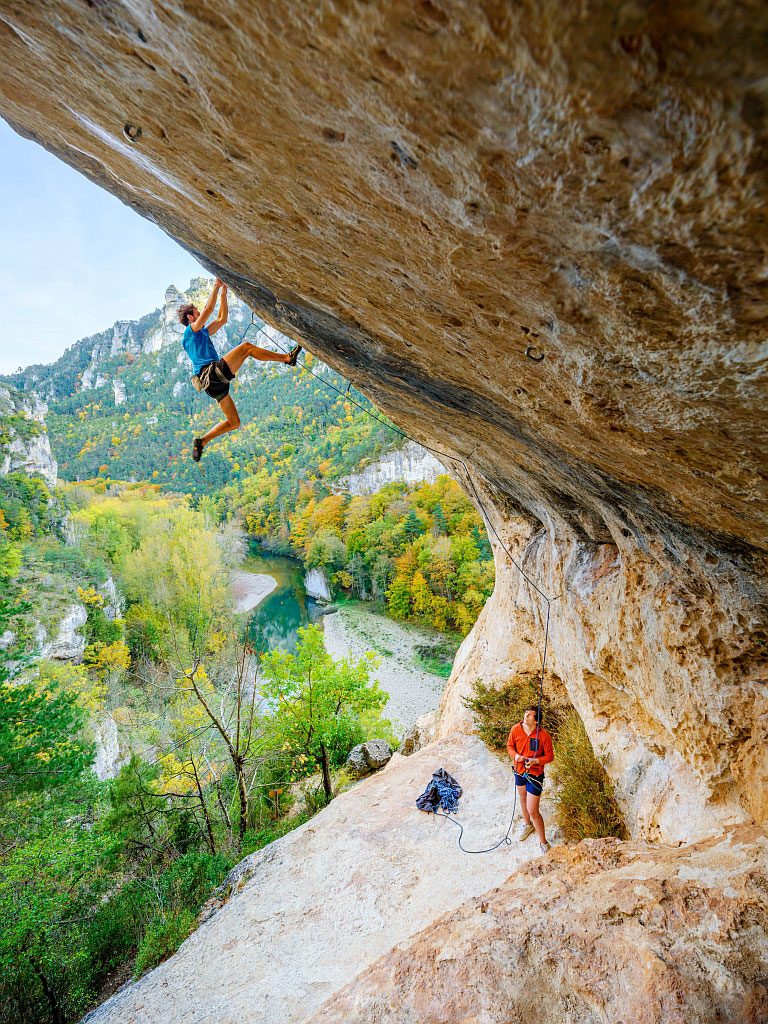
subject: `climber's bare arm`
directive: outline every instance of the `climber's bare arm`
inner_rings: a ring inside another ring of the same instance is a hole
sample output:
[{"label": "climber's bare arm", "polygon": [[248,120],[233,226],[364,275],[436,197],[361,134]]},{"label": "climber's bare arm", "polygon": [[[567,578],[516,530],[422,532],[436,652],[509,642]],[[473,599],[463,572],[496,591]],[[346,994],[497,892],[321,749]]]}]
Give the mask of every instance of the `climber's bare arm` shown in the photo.
[{"label": "climber's bare arm", "polygon": [[209,334],[212,335],[228,322],[227,286],[222,284],[218,315],[216,319],[212,321],[209,327]]},{"label": "climber's bare arm", "polygon": [[211,294],[198,318],[190,324],[193,331],[198,332],[205,326],[206,322],[212,313],[215,305],[219,290],[222,283],[217,277]]}]

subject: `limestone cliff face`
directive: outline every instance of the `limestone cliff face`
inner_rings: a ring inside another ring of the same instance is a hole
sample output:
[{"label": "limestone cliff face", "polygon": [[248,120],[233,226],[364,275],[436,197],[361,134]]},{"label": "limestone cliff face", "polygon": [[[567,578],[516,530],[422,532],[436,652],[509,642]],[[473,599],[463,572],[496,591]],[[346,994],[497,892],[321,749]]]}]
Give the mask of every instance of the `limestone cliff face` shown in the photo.
[{"label": "limestone cliff face", "polygon": [[[692,0],[673,6],[510,5],[493,0],[280,5],[279,15],[261,6],[169,3],[160,8],[64,2],[13,7],[0,22],[4,59],[0,112],[8,120],[172,234],[268,321],[347,376],[416,439],[465,460],[501,536],[523,519],[532,538],[526,557],[549,598],[574,583],[553,610],[550,660],[583,713],[595,743],[620,737],[627,755],[612,761],[625,792],[648,793],[642,780],[657,772],[685,779],[695,828],[707,828],[704,806],[766,819],[767,808],[745,776],[766,773],[765,678],[765,419],[759,415],[766,363],[766,161],[765,30],[768,10]],[[515,662],[522,628],[540,652],[545,604],[529,587],[517,598],[498,551],[500,589],[494,603],[523,605],[504,651],[486,631],[491,609],[468,644],[478,656],[492,642],[500,665]],[[676,816],[676,798],[652,787],[654,811],[638,796],[635,820],[653,818],[661,836]]]},{"label": "limestone cliff face", "polygon": [[[765,437],[767,176],[766,7],[687,0],[677,4],[507,3],[499,0],[251,5],[170,0],[162,5],[61,2],[10,6],[0,21],[4,63],[0,103],[2,116],[175,236],[268,322],[344,374],[412,437],[442,451],[469,489],[476,488],[495,538],[498,588],[461,653],[443,704],[442,735],[466,728],[458,697],[476,675],[499,678],[539,662],[549,613],[548,674],[567,688],[598,748],[604,746],[635,836],[687,840],[749,816],[768,821]],[[165,967],[135,995],[143,1013],[108,1019],[174,1019],[168,993],[184,993],[183,973],[163,990]],[[290,964],[291,1006],[316,1007],[329,964],[325,946],[298,982]],[[764,1016],[745,943],[734,954],[744,1021]],[[225,999],[218,974],[199,985],[190,1013]],[[670,958],[649,944],[636,971],[647,980]],[[640,905],[622,900],[603,909],[607,928]],[[212,933],[189,941],[220,957],[222,945]],[[237,940],[253,966],[249,926],[241,921]],[[236,996],[251,1011],[260,976]],[[738,925],[764,935],[747,906]],[[704,917],[689,924],[708,951]],[[684,971],[668,985],[681,992],[691,975]],[[527,583],[507,560],[511,554],[530,576]],[[388,892],[377,912],[392,922]],[[419,969],[435,969],[429,945]],[[544,953],[559,963],[563,952],[550,944]],[[478,1003],[461,1020],[487,1015]],[[725,912],[717,935],[732,934]],[[563,1019],[553,1000],[547,1019]]]},{"label": "limestone cliff face", "polygon": [[415,442],[409,441],[400,448],[387,453],[361,470],[339,480],[337,487],[355,495],[372,494],[388,483],[399,481],[413,484],[425,481],[433,484],[438,476],[450,472],[436,457]]},{"label": "limestone cliff face", "polygon": [[717,841],[707,841],[682,851],[658,849],[651,851],[613,840],[588,840],[574,849],[560,849],[545,860],[529,863],[500,887],[462,905],[377,962],[318,1011],[307,1016],[302,1024],[370,1024],[376,1020],[403,1024],[433,1024],[548,1020],[576,1024],[632,1021],[647,1024],[690,1024],[695,1021],[753,1024],[768,1019],[768,996],[763,973],[768,965],[768,947],[755,941],[768,924],[768,904],[763,886],[768,843],[760,829],[743,826]]},{"label": "limestone cliff face", "polygon": [[11,423],[9,427],[9,439],[0,452],[0,477],[14,471],[20,471],[29,475],[40,474],[51,489],[55,486],[57,477],[57,464],[51,452],[44,417],[47,410],[46,404],[38,399],[24,397],[19,393],[0,386],[0,416],[20,416],[34,424],[35,433],[22,435]]}]

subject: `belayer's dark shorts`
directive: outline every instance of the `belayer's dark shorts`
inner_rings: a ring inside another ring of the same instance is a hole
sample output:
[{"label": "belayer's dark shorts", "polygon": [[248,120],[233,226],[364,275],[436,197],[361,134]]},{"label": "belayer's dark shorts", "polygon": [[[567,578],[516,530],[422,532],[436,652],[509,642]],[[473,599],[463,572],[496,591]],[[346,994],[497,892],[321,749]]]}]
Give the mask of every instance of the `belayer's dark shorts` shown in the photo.
[{"label": "belayer's dark shorts", "polygon": [[515,771],[515,783],[519,786],[525,786],[527,793],[538,796],[541,795],[544,782],[544,773],[538,776],[528,775],[518,775]]},{"label": "belayer's dark shorts", "polygon": [[235,375],[230,369],[223,357],[202,367],[198,374],[203,383],[208,382],[203,389],[214,400],[219,401],[228,395],[230,390],[230,382],[234,379]]}]

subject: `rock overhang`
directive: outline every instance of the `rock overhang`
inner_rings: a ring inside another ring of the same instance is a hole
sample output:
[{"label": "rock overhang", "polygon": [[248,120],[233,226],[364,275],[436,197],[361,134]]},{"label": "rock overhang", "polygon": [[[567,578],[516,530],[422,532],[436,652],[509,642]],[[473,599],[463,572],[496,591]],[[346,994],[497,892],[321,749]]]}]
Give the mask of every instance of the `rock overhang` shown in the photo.
[{"label": "rock overhang", "polygon": [[[498,2],[287,3],[274,10],[259,5],[168,2],[162,5],[63,1],[7,7],[0,17],[4,62],[0,112],[11,123],[156,223],[220,276],[266,320],[346,375],[412,436],[466,462],[502,535],[511,520],[545,525],[550,543],[520,547],[554,596],[602,544],[614,544],[622,560],[626,613],[612,625],[656,670],[595,650],[589,616],[609,615],[592,604],[551,653],[580,682],[582,705],[598,675],[634,692],[652,724],[637,725],[631,700],[624,714],[652,747],[673,748],[722,780],[733,756],[760,716],[750,638],[764,629],[766,528],[764,395],[766,352],[766,11],[693,0],[670,10],[659,5],[585,8],[573,2],[531,7]],[[693,744],[683,710],[676,740],[671,705],[682,686],[701,735]],[[694,601],[716,622],[709,628],[678,611]],[[704,753],[730,731],[731,742],[719,757]]]}]

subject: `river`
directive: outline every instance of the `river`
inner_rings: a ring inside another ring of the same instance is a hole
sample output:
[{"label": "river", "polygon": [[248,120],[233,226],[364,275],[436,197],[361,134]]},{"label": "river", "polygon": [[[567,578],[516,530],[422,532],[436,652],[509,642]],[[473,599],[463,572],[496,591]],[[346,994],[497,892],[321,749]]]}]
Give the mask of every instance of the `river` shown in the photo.
[{"label": "river", "polygon": [[319,607],[307,596],[304,586],[304,572],[302,564],[297,560],[265,551],[256,542],[250,541],[249,555],[239,568],[240,572],[271,576],[277,583],[277,587],[257,604],[248,614],[247,636],[258,649],[272,649],[293,650],[297,641],[298,629],[319,618]]},{"label": "river", "polygon": [[305,594],[303,566],[299,561],[267,552],[252,540],[248,557],[239,568],[239,572],[272,577],[278,585],[248,613],[247,630],[249,640],[260,650],[294,650],[299,627],[315,621],[324,627],[326,648],[334,658],[361,658],[367,650],[377,652],[380,666],[372,674],[391,698],[384,712],[400,732],[422,715],[436,708],[446,680],[425,670],[419,665],[416,655],[420,646],[433,644],[442,639],[439,634],[409,624],[397,622],[359,603],[324,618],[317,604]]}]

